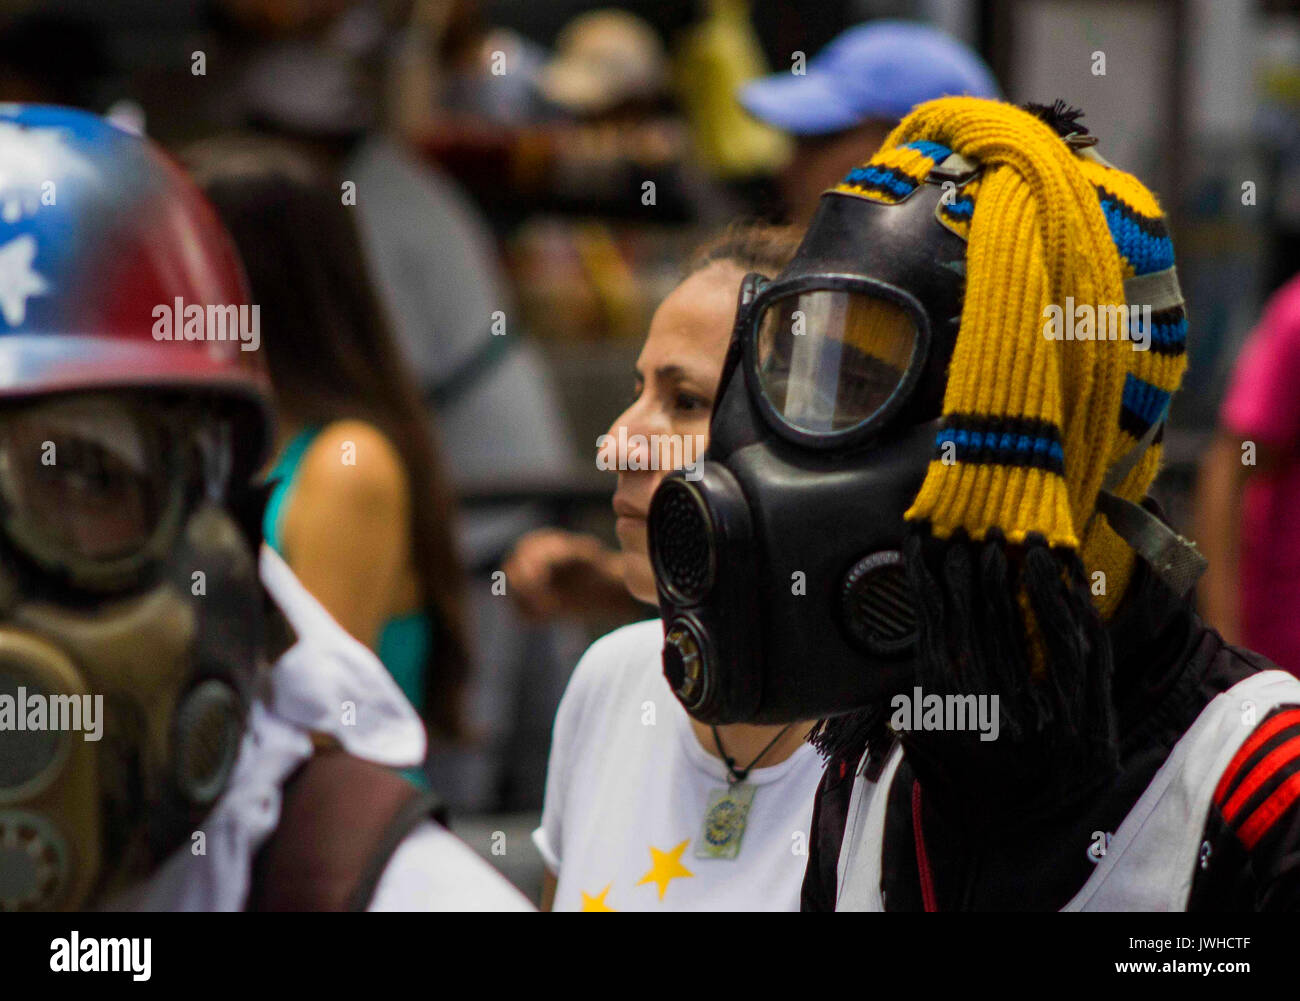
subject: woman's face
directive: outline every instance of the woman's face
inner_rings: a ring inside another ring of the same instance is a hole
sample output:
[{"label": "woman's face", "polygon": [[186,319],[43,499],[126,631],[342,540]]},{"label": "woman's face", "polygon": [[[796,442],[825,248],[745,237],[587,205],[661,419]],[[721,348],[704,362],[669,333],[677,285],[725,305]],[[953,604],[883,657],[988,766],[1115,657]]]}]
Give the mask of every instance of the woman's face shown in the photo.
[{"label": "woman's face", "polygon": [[685,464],[698,462],[707,444],[708,424],[732,329],[739,287],[745,273],[735,264],[720,261],[690,276],[661,303],[654,316],[635,370],[635,399],[611,426],[603,469],[615,462],[620,475],[613,505],[617,520],[616,529],[625,559],[625,583],[631,595],[652,605],[658,600],[647,545],[647,513],[652,495],[666,473]]}]

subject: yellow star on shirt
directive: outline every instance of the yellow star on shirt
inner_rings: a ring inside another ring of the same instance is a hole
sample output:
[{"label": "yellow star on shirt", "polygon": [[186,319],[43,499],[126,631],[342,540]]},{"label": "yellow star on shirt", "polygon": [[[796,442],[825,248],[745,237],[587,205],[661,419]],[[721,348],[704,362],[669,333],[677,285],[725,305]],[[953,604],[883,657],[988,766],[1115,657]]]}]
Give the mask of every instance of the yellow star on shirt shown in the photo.
[{"label": "yellow star on shirt", "polygon": [[687,838],[669,852],[663,852],[652,846],[649,848],[652,858],[652,866],[649,872],[635,885],[639,886],[651,882],[658,884],[659,900],[663,899],[668,885],[672,879],[680,877],[692,878],[694,874],[685,868],[680,861],[682,855],[689,842]]},{"label": "yellow star on shirt", "polygon": [[601,893],[597,896],[593,897],[581,891],[582,905],[582,912],[615,912],[614,908],[608,906],[605,901],[606,896],[610,890],[612,883],[607,885]]}]

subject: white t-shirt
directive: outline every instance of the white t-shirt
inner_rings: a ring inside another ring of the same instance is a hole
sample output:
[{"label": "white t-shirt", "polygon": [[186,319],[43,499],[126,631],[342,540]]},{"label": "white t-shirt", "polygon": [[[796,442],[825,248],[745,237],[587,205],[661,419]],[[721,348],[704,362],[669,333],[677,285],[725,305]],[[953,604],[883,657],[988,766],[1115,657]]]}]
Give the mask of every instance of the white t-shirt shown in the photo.
[{"label": "white t-shirt", "polygon": [[662,624],[656,619],[620,628],[594,643],[577,666],[556,716],[542,822],[533,837],[550,871],[558,877],[554,910],[798,911],[814,796],[822,771],[821,757],[806,743],[778,765],[753,769],[746,782],[756,788],[736,858],[697,857],[711,794],[727,788],[726,766],[703,749],[661,672]]}]

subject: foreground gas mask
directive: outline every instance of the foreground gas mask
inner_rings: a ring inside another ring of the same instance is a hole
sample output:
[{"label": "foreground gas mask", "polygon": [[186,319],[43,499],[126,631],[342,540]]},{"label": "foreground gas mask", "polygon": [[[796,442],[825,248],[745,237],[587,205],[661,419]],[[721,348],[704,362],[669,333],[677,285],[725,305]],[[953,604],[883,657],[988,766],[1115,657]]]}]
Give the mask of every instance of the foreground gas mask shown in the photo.
[{"label": "foreground gas mask", "polygon": [[230,429],[196,404],[92,393],[45,397],[0,407],[0,909],[75,909],[139,879],[188,838],[222,792],[233,767],[253,691],[261,642],[261,602],[254,550],[223,504],[230,470]]},{"label": "foreground gas mask", "polygon": [[859,708],[907,685],[917,617],[903,564],[904,515],[920,486],[932,457],[947,372],[960,320],[966,243],[935,216],[941,198],[952,198],[973,174],[968,165],[958,174],[937,169],[903,201],[889,205],[834,191],[825,194],[798,253],[773,282],[752,274],[745,281],[704,462],[694,482],[675,472],[661,483],[649,510],[649,546],[665,628],[664,672],[673,690],[692,716],[707,723],[780,722],[825,717]]}]

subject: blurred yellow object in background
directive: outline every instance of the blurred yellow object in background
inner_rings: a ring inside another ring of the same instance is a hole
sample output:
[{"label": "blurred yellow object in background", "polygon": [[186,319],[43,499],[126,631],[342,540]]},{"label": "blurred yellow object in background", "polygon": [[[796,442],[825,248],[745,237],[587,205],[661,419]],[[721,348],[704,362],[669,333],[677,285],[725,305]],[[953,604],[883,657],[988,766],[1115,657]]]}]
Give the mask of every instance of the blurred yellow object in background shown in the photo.
[{"label": "blurred yellow object in background", "polygon": [[768,71],[751,19],[749,0],[709,0],[709,11],[704,20],[685,33],[677,57],[676,75],[679,99],[690,121],[692,136],[701,165],[719,177],[744,177],[777,172],[789,158],[792,147],[786,135],[753,119],[739,104],[736,94],[742,84]]}]

